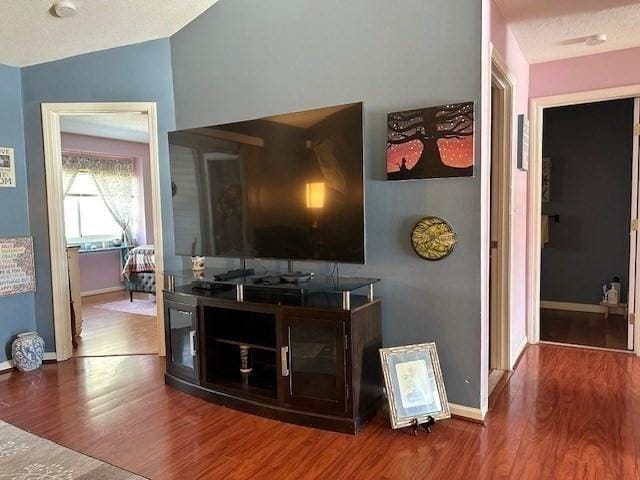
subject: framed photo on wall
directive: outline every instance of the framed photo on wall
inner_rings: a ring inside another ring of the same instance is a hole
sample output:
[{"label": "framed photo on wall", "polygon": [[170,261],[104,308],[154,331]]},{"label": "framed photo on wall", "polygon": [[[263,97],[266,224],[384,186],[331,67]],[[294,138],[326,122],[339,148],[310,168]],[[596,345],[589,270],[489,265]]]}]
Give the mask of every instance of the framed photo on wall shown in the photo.
[{"label": "framed photo on wall", "polygon": [[15,166],[15,153],[13,147],[0,147],[0,187],[16,187]]},{"label": "framed photo on wall", "polygon": [[35,291],[35,274],[33,250],[33,239],[29,236],[18,236],[16,237],[0,237],[0,297],[21,294]]},{"label": "framed photo on wall", "polygon": [[524,171],[528,171],[529,165],[529,138],[530,126],[528,118],[524,114],[520,114],[517,118],[517,169]]},{"label": "framed photo on wall", "polygon": [[475,111],[473,102],[464,102],[390,113],[387,122],[387,180],[406,180],[457,177],[472,177],[474,173],[474,163],[475,129],[474,125]]},{"label": "framed photo on wall", "polygon": [[391,425],[393,429],[402,428],[418,424],[426,423],[432,418],[436,420],[450,418],[450,412],[435,343],[425,343],[413,345],[380,349],[381,360],[390,412]]}]

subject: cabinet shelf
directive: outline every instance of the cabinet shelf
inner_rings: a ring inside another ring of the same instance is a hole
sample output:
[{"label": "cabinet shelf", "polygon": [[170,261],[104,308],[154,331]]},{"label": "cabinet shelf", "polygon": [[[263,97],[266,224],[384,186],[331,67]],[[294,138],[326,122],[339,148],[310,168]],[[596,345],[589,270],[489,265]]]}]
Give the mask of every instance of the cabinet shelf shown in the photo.
[{"label": "cabinet shelf", "polygon": [[269,313],[214,307],[204,307],[204,317],[205,339],[218,340],[237,345],[243,344],[259,348],[275,350],[276,346],[276,322],[275,315]]},{"label": "cabinet shelf", "polygon": [[265,398],[271,400],[277,398],[277,391],[250,384],[244,384],[238,381],[235,381],[223,379],[216,379],[209,383],[212,386],[221,388],[227,391],[239,392],[253,396]]},{"label": "cabinet shelf", "polygon": [[265,350],[272,352],[276,352],[276,348],[268,346],[252,343],[234,340],[223,338],[214,338],[213,340],[216,342],[222,343],[239,346],[241,345],[245,345],[253,349]]},{"label": "cabinet shelf", "polygon": [[251,373],[241,374],[240,368],[239,354],[235,344],[226,342],[209,348],[210,354],[207,359],[206,383],[211,386],[218,386],[223,388],[271,398],[277,398],[277,372],[275,351],[255,350],[251,355]]}]

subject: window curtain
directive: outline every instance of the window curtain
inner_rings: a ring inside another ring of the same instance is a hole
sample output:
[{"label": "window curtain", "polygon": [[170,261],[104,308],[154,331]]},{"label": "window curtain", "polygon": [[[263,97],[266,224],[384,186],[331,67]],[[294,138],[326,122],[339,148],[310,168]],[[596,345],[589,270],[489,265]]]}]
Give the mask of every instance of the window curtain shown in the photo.
[{"label": "window curtain", "polygon": [[64,164],[64,158],[63,160],[63,184],[64,196],[66,197],[77,175],[78,171],[71,168],[67,168]]},{"label": "window curtain", "polygon": [[122,229],[123,237],[127,244],[131,244],[130,224],[132,216],[132,194],[133,160],[129,158],[105,158],[96,156],[63,154],[64,187],[66,196],[79,170],[88,171],[92,177],[100,194],[112,216]]}]

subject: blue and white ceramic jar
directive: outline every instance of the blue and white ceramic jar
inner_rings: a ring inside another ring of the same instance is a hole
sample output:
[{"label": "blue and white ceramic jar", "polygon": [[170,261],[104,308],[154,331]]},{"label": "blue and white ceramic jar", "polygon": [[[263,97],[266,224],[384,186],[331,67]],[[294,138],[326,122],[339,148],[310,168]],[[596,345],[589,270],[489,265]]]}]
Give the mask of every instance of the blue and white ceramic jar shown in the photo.
[{"label": "blue and white ceramic jar", "polygon": [[18,335],[12,344],[12,356],[15,367],[22,372],[28,372],[39,368],[42,364],[44,353],[44,340],[35,332],[25,332]]}]

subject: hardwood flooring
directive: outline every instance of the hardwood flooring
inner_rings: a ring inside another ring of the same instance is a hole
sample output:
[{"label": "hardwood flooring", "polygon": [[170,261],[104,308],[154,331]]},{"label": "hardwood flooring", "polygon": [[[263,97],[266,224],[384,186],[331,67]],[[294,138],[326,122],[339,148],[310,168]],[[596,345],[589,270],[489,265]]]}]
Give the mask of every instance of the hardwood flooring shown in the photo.
[{"label": "hardwood flooring", "polygon": [[627,319],[621,315],[610,315],[606,320],[603,314],[545,309],[541,309],[540,316],[540,339],[546,341],[624,350],[627,350]]},{"label": "hardwood flooring", "polygon": [[127,292],[124,291],[85,297],[82,298],[83,326],[82,335],[79,340],[78,348],[74,350],[74,356],[98,356],[117,355],[158,354],[158,337],[156,317],[108,310],[95,307],[97,305],[129,298]]},{"label": "hardwood flooring", "polygon": [[486,426],[455,419],[439,422],[432,433],[414,437],[407,431],[390,431],[386,412],[381,412],[357,437],[285,424],[220,407],[163,385],[163,359],[151,356],[77,358],[27,374],[13,373],[0,375],[0,419],[63,445],[153,479],[467,479],[640,479],[640,359],[629,354],[542,345],[527,348],[515,372],[497,386],[491,401]]}]

